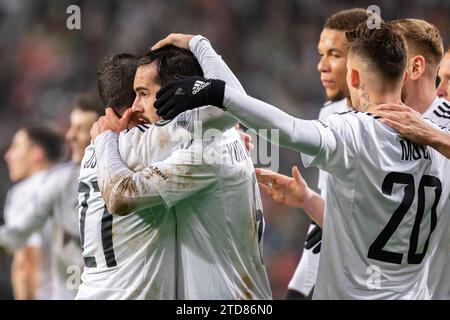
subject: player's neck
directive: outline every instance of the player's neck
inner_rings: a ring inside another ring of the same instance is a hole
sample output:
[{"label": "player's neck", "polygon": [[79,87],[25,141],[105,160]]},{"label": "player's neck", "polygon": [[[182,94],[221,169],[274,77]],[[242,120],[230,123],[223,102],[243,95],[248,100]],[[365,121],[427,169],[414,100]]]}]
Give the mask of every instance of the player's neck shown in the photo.
[{"label": "player's neck", "polygon": [[398,103],[401,99],[401,93],[399,90],[391,91],[382,91],[376,90],[371,91],[370,88],[366,88],[365,86],[361,86],[360,91],[360,104],[358,110],[365,112],[369,112],[376,106],[380,104],[391,103]]},{"label": "player's neck", "polygon": [[422,114],[428,109],[433,102],[437,96],[435,85],[435,81],[430,81],[427,79],[422,79],[414,82],[413,86],[405,99],[404,103],[413,109]]},{"label": "player's neck", "polygon": [[30,176],[31,176],[38,173],[42,171],[46,171],[51,168],[51,164],[47,162],[43,162],[41,163],[37,163],[34,165],[32,167],[30,171]]}]

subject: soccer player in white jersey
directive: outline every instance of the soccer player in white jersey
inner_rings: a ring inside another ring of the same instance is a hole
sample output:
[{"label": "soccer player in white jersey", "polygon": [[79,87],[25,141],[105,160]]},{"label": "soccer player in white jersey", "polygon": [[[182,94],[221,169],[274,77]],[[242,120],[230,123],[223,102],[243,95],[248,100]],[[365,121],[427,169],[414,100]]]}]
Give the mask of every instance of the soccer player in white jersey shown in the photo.
[{"label": "soccer player in white jersey", "polygon": [[[98,164],[99,185],[108,206],[114,213],[127,214],[139,209],[149,207],[151,211],[158,210],[175,223],[169,233],[164,232],[156,239],[151,239],[157,247],[163,246],[162,240],[174,240],[174,253],[175,261],[160,263],[154,278],[161,278],[162,270],[167,276],[173,273],[172,284],[177,288],[173,298],[182,299],[271,299],[271,293],[259,246],[264,226],[260,199],[252,164],[239,135],[234,128],[219,133],[212,142],[197,136],[197,131],[185,130],[190,134],[181,146],[169,148],[170,155],[164,159],[157,159],[164,150],[154,150],[152,140],[147,138],[137,146],[136,153],[146,162],[145,167],[134,172],[126,167],[117,150],[117,135],[110,131],[95,137],[116,120],[111,113],[92,128]],[[137,96],[132,108],[140,117],[154,122],[158,120],[153,105],[157,91],[164,80],[173,80],[174,74],[163,74],[161,62],[153,62],[149,57],[143,59],[137,71],[134,84]],[[204,37],[189,37],[189,47],[197,58],[204,58],[202,66],[205,75],[217,74],[233,83],[235,79]],[[160,130],[167,127],[194,127],[197,119],[204,120],[201,110],[182,115],[164,126],[150,128],[152,135],[159,135],[159,144],[167,144],[168,137]],[[147,260],[156,260],[161,254],[148,250],[149,256]],[[214,113],[214,108],[207,107],[206,116]],[[238,81],[233,87],[243,91]],[[213,161],[217,157],[224,161],[218,164]],[[161,285],[167,285],[169,279],[164,279]],[[119,138],[119,151],[123,140]],[[228,128],[236,121],[231,119]],[[169,49],[165,47],[155,51]]]},{"label": "soccer player in white jersey", "polygon": [[[355,8],[337,12],[328,18],[321,33],[318,45],[318,50],[320,58],[317,68],[320,73],[320,77],[328,99],[329,100],[320,111],[318,118],[323,119],[334,113],[347,111],[352,108],[346,81],[346,65],[348,49],[345,39],[345,32],[354,29],[361,23],[367,21],[369,14],[366,9]],[[287,299],[303,299],[310,296],[316,279],[320,253],[321,228],[312,222],[308,230],[307,239],[312,239],[307,241],[301,256],[300,261],[288,286]],[[322,198],[326,198],[327,182],[327,173],[319,169],[318,186]],[[302,190],[298,190],[300,193],[308,188],[297,168],[292,168],[304,184]],[[286,181],[290,178],[280,174],[277,174],[272,177]],[[297,207],[304,209],[308,209],[308,204],[303,202],[299,202]],[[265,170],[257,170],[258,179],[263,178],[259,173],[266,174]]]},{"label": "soccer player in white jersey", "polygon": [[[39,189],[44,182],[46,173],[59,159],[63,152],[63,138],[47,127],[35,126],[27,126],[20,129],[15,135],[11,145],[5,155],[5,159],[8,166],[10,177],[13,182],[17,182],[8,193],[5,208],[5,226],[1,227],[0,236],[5,229],[22,229],[27,223],[28,216],[27,212],[33,209]],[[38,230],[24,240],[21,246],[8,247],[0,240],[0,247],[10,252],[14,252],[14,258],[12,268],[12,282],[15,299],[52,299],[52,282],[50,268],[51,232],[50,225],[46,225],[44,229]]]},{"label": "soccer player in white jersey", "polygon": [[438,74],[439,79],[438,80],[439,84],[437,90],[437,92],[438,96],[446,99],[450,99],[450,47],[449,47],[442,60],[439,67]]},{"label": "soccer player in white jersey", "polygon": [[[402,101],[409,106],[437,124],[443,126],[450,127],[450,102],[443,97],[439,97],[436,88],[436,79],[438,76],[438,69],[444,54],[443,42],[438,29],[433,25],[426,21],[418,19],[399,19],[391,22],[405,38],[408,46],[409,61],[408,68],[408,81],[404,84],[402,92]],[[435,251],[431,253],[430,266],[428,281],[428,286],[431,299],[450,299],[450,279],[448,275],[450,272],[450,230],[447,229],[447,237],[441,237]]]},{"label": "soccer player in white jersey", "polygon": [[50,299],[65,300],[71,300],[75,297],[80,280],[81,269],[83,264],[81,256],[78,216],[76,208],[78,183],[77,179],[80,168],[80,163],[84,153],[84,149],[90,141],[89,131],[94,122],[104,110],[97,93],[92,90],[78,95],[74,101],[74,107],[70,115],[70,126],[66,134],[66,139],[70,145],[72,153],[71,161],[54,167],[45,174],[35,195],[33,205],[23,212],[25,219],[23,224],[17,227],[0,228],[0,245],[15,251],[23,245],[31,233],[42,228],[46,222],[50,221],[51,252],[50,256],[51,264],[47,269],[52,279],[52,287]]},{"label": "soccer player in white jersey", "polygon": [[[317,166],[331,173],[329,181],[330,186],[325,207],[325,215],[312,216],[322,226],[324,233],[314,299],[428,299],[427,278],[427,263],[436,243],[431,237],[441,237],[445,235],[437,225],[448,223],[447,214],[449,207],[449,189],[446,173],[450,169],[448,160],[431,148],[414,144],[383,124],[369,113],[353,111],[338,115],[333,115],[322,121],[307,121],[293,118],[272,106],[236,92],[218,80],[205,80],[210,84],[204,91],[194,95],[190,91],[197,79],[181,79],[161,89],[156,103],[158,114],[165,118],[169,110],[173,114],[215,101],[222,96],[224,101],[218,105],[232,114],[250,128],[280,128],[280,145],[302,152],[304,163]],[[371,29],[363,23],[354,31],[345,33],[350,48],[347,63],[347,80],[353,104],[357,110],[370,111],[378,104],[400,101],[402,85],[406,76],[407,56],[405,40],[390,24],[380,23],[380,29]]]}]

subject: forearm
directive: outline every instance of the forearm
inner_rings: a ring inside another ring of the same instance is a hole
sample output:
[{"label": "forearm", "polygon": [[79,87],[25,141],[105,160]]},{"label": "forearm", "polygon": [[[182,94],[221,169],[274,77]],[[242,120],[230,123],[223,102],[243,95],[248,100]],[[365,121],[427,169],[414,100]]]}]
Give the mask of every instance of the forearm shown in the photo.
[{"label": "forearm", "polygon": [[314,155],[318,152],[321,145],[321,137],[315,125],[310,121],[295,118],[275,107],[271,105],[246,95],[242,94],[231,88],[227,85],[225,90],[223,107],[242,123],[249,128],[256,130],[258,134],[261,134],[260,129],[279,129],[279,142],[276,138],[276,136],[270,135],[269,140],[273,143],[310,155]]},{"label": "forearm", "polygon": [[308,199],[304,204],[303,206],[303,210],[307,213],[312,220],[316,222],[319,226],[323,228],[324,211],[325,203],[324,199],[318,194],[316,192],[312,191],[311,190],[311,195]]},{"label": "forearm", "polygon": [[450,159],[450,134],[443,131],[435,130],[434,131],[433,137],[431,140],[431,146],[443,155],[449,159]]},{"label": "forearm", "polygon": [[121,215],[125,215],[143,208],[155,206],[164,203],[157,190],[157,185],[152,182],[152,177],[154,173],[151,167],[147,167],[141,171],[134,172],[127,167],[121,160],[118,148],[117,134],[111,131],[107,131],[96,137],[94,142],[98,163],[98,177],[99,187],[102,193],[106,205],[111,213]]},{"label": "forearm", "polygon": [[[208,39],[202,36],[198,35],[190,39],[189,47],[192,52],[198,61],[204,73],[204,77],[223,80],[231,87],[242,93],[246,93],[240,82],[223,60],[220,55],[218,55],[212,47]],[[220,109],[210,106],[201,108],[197,120],[201,121],[204,129],[213,128],[221,130],[230,128],[236,123],[236,119],[229,114]]]},{"label": "forearm", "polygon": [[0,246],[8,252],[12,253],[22,248],[26,243],[32,233],[40,230],[46,222],[49,215],[47,211],[41,211],[37,210],[28,215],[23,224],[19,226],[15,225],[9,225],[7,224],[0,227]]},{"label": "forearm", "polygon": [[36,298],[36,292],[39,274],[39,266],[41,262],[41,248],[29,246],[24,248],[17,252],[14,256],[11,273],[11,280],[14,293],[14,298],[17,300],[32,300]]},{"label": "forearm", "polygon": [[204,77],[207,78],[219,79],[224,81],[232,88],[238,91],[238,92],[245,93],[244,88],[228,66],[223,60],[220,55],[218,55],[212,47],[208,39],[207,39],[199,34],[191,39],[189,43],[189,47],[192,52],[198,61],[204,73]]}]

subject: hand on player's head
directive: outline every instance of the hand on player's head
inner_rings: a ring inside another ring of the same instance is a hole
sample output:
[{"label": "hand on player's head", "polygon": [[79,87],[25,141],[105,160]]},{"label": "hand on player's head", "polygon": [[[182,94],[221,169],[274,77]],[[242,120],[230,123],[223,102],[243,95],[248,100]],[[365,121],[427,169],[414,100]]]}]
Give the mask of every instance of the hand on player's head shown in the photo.
[{"label": "hand on player's head", "polygon": [[392,103],[388,104],[383,104],[378,106],[373,109],[373,113],[381,117],[380,121],[398,131],[403,136],[416,143],[424,145],[432,144],[434,135],[433,132],[435,130],[431,125],[426,122],[420,113],[401,103]]},{"label": "hand on player's head", "polygon": [[157,115],[166,120],[172,119],[182,112],[208,105],[222,107],[225,88],[225,82],[221,80],[207,79],[197,76],[192,77],[179,77],[180,80],[173,81],[162,88],[157,92],[154,106],[157,111]]},{"label": "hand on player's head", "polygon": [[169,45],[173,45],[179,48],[185,49],[189,49],[189,42],[194,36],[195,35],[190,35],[178,33],[172,33],[163,39],[159,41],[154,45],[151,48],[151,50],[156,50],[165,46]]},{"label": "hand on player's head", "polygon": [[112,108],[107,108],[105,116],[100,117],[93,125],[90,132],[91,138],[93,141],[99,135],[104,132],[110,130],[119,133],[128,127],[129,122],[133,116],[133,112],[131,108],[127,109],[121,118],[116,115]]}]

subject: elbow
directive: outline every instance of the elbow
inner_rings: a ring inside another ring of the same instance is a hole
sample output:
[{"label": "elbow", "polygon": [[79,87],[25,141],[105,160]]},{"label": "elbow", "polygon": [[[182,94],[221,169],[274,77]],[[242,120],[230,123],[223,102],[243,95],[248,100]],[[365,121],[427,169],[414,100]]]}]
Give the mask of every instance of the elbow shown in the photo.
[{"label": "elbow", "polygon": [[117,198],[115,199],[108,199],[107,202],[105,198],[106,206],[107,208],[110,213],[115,215],[124,216],[131,214],[133,212],[130,204]]}]

